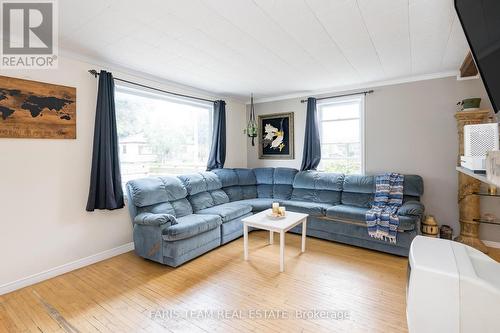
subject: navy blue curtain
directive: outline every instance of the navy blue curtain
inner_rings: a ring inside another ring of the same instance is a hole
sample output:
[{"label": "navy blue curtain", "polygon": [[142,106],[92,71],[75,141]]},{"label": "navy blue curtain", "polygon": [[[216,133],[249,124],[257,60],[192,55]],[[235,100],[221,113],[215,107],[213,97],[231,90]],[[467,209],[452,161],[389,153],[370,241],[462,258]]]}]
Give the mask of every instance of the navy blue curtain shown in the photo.
[{"label": "navy blue curtain", "polygon": [[86,211],[93,211],[96,209],[105,209],[109,210],[118,209],[124,207],[124,203],[122,187],[118,151],[118,143],[116,123],[114,92],[114,82],[112,74],[105,71],[101,71],[99,77],[99,82],[95,120],[93,150],[91,176],[89,193]]},{"label": "navy blue curtain", "polygon": [[207,166],[207,170],[209,171],[214,169],[223,168],[224,166],[226,155],[226,124],[225,105],[225,101],[220,100],[214,102],[213,121],[213,130],[211,147],[208,161]]},{"label": "navy blue curtain", "polygon": [[321,149],[318,118],[316,107],[316,99],[311,97],[307,99],[307,108],[306,123],[304,145],[302,162],[301,167],[301,171],[308,170],[315,170],[319,164],[321,160]]}]

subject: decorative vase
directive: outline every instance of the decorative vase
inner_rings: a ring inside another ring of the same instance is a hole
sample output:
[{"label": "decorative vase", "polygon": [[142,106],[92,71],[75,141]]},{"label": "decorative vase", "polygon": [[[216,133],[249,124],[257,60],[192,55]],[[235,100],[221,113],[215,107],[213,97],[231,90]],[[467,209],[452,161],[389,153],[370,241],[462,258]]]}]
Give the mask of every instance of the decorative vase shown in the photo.
[{"label": "decorative vase", "polygon": [[438,236],[439,232],[439,228],[434,216],[430,215],[428,215],[422,224],[422,234],[425,236],[432,237],[436,238]]},{"label": "decorative vase", "polygon": [[442,225],[440,228],[440,238],[443,239],[452,240],[453,234],[453,230],[450,226],[446,225]]}]

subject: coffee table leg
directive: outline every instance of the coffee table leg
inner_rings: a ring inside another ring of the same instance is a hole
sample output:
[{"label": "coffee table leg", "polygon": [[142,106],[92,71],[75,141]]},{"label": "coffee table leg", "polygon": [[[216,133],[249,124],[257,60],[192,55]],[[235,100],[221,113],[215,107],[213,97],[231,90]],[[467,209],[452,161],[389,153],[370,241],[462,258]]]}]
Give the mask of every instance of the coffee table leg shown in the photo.
[{"label": "coffee table leg", "polygon": [[274,233],[273,231],[269,231],[269,244],[270,244],[272,245],[274,241]]},{"label": "coffee table leg", "polygon": [[243,226],[244,230],[244,260],[247,261],[248,259],[248,227],[246,223],[245,222]]},{"label": "coffee table leg", "polygon": [[285,233],[286,232],[282,231],[280,233],[280,272],[284,272],[284,256],[285,238]]},{"label": "coffee table leg", "polygon": [[307,219],[304,219],[302,223],[302,252],[305,252],[306,240],[306,233],[307,223]]}]

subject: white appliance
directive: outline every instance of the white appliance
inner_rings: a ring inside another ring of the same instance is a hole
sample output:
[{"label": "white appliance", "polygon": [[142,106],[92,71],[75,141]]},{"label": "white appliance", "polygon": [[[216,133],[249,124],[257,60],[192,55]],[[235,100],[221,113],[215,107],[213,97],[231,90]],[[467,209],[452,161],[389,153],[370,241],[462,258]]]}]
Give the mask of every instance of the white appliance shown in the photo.
[{"label": "white appliance", "polygon": [[456,242],[442,239],[417,236],[413,241],[410,248],[408,272],[407,297],[407,320],[410,333],[479,333],[500,332],[500,264],[481,252],[469,246]]},{"label": "white appliance", "polygon": [[499,138],[498,123],[486,123],[486,124],[464,125],[464,156],[461,156],[461,166],[467,168],[476,172],[485,173],[486,169],[486,155],[488,151],[499,150]]}]

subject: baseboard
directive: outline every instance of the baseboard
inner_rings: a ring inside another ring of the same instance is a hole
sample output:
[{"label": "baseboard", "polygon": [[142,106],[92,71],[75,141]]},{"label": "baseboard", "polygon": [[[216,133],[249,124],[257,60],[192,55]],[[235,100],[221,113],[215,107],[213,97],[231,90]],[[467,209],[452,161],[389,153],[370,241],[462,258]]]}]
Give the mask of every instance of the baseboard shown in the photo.
[{"label": "baseboard", "polygon": [[104,251],[78,260],[29,276],[0,286],[0,295],[2,295],[25,287],[57,276],[107,259],[130,251],[134,249],[134,243],[130,242],[121,246]]},{"label": "baseboard", "polygon": [[499,248],[500,250],[500,242],[484,240],[482,240],[484,244],[488,247],[493,248]]}]

